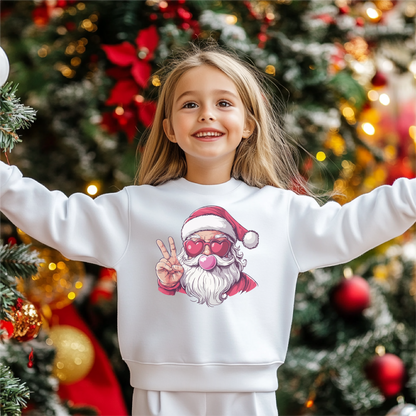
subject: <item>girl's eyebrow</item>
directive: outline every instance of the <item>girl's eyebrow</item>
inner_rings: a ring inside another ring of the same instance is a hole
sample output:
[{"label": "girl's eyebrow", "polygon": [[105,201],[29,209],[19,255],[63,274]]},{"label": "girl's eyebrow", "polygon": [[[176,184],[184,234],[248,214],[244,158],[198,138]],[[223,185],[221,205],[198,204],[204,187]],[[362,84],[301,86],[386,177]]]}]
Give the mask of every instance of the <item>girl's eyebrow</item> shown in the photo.
[{"label": "girl's eyebrow", "polygon": [[[236,99],[238,99],[238,98],[235,94],[228,90],[215,89],[217,90],[212,90],[216,93],[228,94],[232,96]],[[176,101],[179,101],[183,96],[197,93],[199,91],[186,91],[180,95]]]}]

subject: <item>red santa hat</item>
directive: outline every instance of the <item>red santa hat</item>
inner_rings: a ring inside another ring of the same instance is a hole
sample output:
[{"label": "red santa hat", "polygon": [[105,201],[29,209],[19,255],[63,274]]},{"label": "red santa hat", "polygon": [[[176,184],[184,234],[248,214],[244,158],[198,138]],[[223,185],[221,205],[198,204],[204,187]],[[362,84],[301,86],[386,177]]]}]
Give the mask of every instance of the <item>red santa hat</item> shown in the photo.
[{"label": "red santa hat", "polygon": [[208,206],[199,209],[193,212],[184,223],[182,230],[182,240],[185,241],[190,236],[199,231],[212,230],[219,231],[227,235],[235,242],[238,240],[242,242],[245,247],[251,249],[257,247],[259,240],[259,236],[257,232],[245,228],[234,219],[224,208],[217,206]]}]

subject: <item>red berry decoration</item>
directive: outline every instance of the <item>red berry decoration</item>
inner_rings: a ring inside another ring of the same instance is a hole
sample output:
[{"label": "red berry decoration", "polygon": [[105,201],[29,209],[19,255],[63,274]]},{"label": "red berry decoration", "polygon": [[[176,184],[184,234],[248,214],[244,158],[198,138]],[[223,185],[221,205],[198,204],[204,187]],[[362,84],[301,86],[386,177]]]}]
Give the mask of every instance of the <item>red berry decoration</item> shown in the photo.
[{"label": "red berry decoration", "polygon": [[343,279],[334,289],[332,293],[332,301],[335,307],[342,315],[349,316],[353,316],[361,314],[370,304],[370,288],[368,282],[360,276],[352,276],[351,278]]},{"label": "red berry decoration", "polygon": [[349,6],[345,5],[340,7],[339,8],[339,14],[344,15],[344,14],[348,14],[350,11],[350,10]]},{"label": "red berry decoration", "polygon": [[389,397],[397,395],[402,389],[405,382],[406,374],[404,363],[400,358],[393,354],[388,353],[382,356],[377,356],[368,363],[365,370],[368,379],[369,379],[377,386],[385,397]]},{"label": "red berry decoration", "polygon": [[375,75],[373,77],[371,81],[372,85],[376,87],[382,87],[386,85],[387,85],[387,77],[383,74],[381,72],[377,71]]}]

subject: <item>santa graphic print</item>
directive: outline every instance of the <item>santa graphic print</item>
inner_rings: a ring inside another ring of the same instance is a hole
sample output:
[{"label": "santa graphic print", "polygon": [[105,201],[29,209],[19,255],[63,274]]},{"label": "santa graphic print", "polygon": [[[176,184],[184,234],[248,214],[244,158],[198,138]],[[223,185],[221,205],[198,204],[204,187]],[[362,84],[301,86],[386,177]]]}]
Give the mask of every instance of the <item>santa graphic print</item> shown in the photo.
[{"label": "santa graphic print", "polygon": [[244,292],[249,292],[258,285],[251,277],[242,272],[247,263],[239,249],[237,242],[241,241],[245,248],[254,249],[259,243],[259,237],[256,231],[249,231],[239,224],[224,208],[217,206],[207,206],[194,211],[184,222],[181,234],[183,244],[178,255],[173,237],[169,237],[170,254],[161,240],[157,240],[157,244],[161,251],[163,256],[156,266],[156,271],[159,291],[167,295],[174,295],[179,292],[189,295],[195,302],[212,307],[222,304],[229,296]]}]

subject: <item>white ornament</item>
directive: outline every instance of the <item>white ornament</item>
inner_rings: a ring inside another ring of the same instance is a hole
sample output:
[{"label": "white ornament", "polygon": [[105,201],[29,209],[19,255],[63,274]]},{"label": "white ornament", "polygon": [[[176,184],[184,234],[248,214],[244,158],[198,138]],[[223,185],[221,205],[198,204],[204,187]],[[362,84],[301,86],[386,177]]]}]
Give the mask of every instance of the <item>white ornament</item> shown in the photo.
[{"label": "white ornament", "polygon": [[403,403],[398,405],[394,407],[388,412],[386,416],[416,416],[416,406],[412,404],[407,403]]},{"label": "white ornament", "polygon": [[0,87],[4,85],[6,82],[8,78],[9,72],[9,68],[10,68],[8,59],[6,54],[4,50],[0,47]]}]

